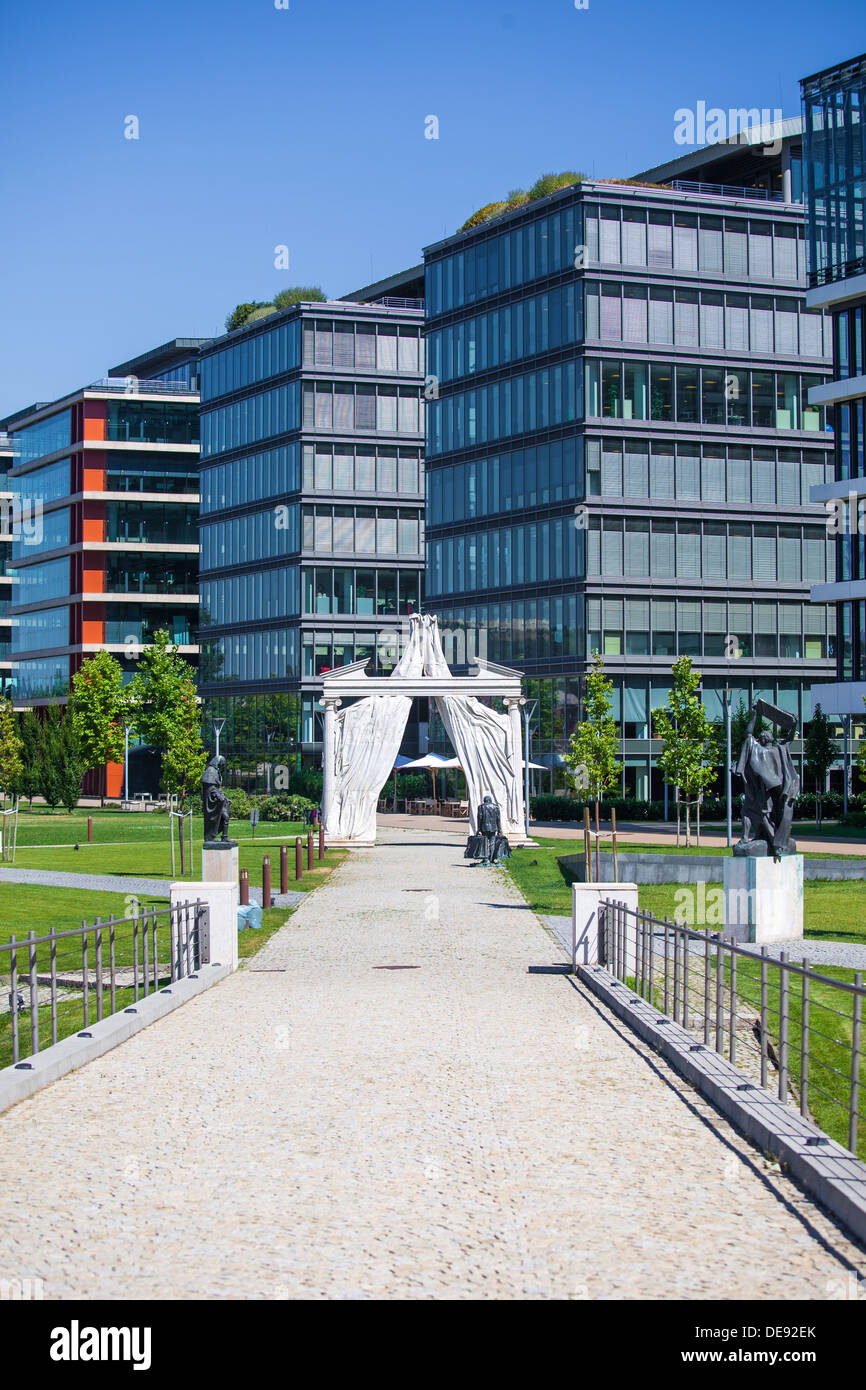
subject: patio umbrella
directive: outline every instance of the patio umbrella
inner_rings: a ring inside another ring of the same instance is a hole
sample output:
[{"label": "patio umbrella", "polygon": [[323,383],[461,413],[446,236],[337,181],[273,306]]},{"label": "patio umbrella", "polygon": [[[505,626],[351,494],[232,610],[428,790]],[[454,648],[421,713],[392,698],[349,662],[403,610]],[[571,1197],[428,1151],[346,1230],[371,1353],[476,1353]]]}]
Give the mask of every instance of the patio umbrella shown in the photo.
[{"label": "patio umbrella", "polygon": [[408,757],[397,753],[395,758],[393,770],[394,782],[394,801],[396,810],[397,790],[397,773],[411,761]]},{"label": "patio umbrella", "polygon": [[447,759],[440,755],[428,753],[419,758],[403,764],[401,770],[419,769],[423,768],[431,771],[433,779],[433,791],[434,801],[436,798],[436,771],[448,766],[460,765],[455,761]]}]

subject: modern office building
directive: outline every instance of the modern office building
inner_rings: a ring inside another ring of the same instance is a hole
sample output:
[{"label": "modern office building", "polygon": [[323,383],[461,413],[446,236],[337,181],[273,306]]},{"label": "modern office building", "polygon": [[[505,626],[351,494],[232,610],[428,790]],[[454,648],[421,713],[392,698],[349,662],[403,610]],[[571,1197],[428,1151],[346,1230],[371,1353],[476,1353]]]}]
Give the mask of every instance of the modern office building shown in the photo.
[{"label": "modern office building", "polygon": [[[11,547],[16,582],[14,600],[10,607],[16,706],[31,706],[62,699],[84,658],[102,648],[113,653],[130,676],[141,650],[159,628],[165,628],[194,667],[197,663],[198,557],[198,394],[194,368],[202,340],[178,340],[113,370],[107,378],[50,403],[38,403],[0,422],[11,436],[16,454],[8,475],[20,519]],[[107,795],[121,792],[122,768],[108,768]]]},{"label": "modern office building", "polygon": [[14,578],[11,569],[11,553],[13,533],[13,495],[7,475],[12,465],[14,456],[12,441],[6,433],[0,433],[0,694],[10,694],[13,689],[11,650],[11,629],[13,621],[9,613]]},{"label": "modern office building", "polygon": [[805,302],[804,212],[801,200],[802,124],[794,119],[776,131],[696,151],[625,181],[584,180],[426,248],[427,370],[439,387],[427,410],[427,608],[438,612],[451,658],[471,661],[474,654],[525,670],[538,707],[533,758],[551,767],[550,785],[562,785],[554,768],[581,713],[584,677],[593,652],[600,651],[614,683],[625,795],[663,797],[651,733],[651,712],[666,701],[676,655],[689,654],[703,672],[703,699],[712,717],[722,719],[725,688],[734,704],[762,695],[807,721],[811,715],[810,686],[832,674],[835,630],[828,607],[809,603],[810,586],[836,577],[821,506],[810,502],[810,489],[832,474],[832,436],[809,390],[826,379],[830,357],[829,323]]},{"label": "modern office building", "polygon": [[[325,670],[368,657],[372,670],[387,674],[398,658],[407,616],[419,609],[423,563],[423,311],[421,267],[337,301],[295,304],[213,341],[201,355],[201,691],[207,717],[226,720],[220,742],[233,780],[258,790],[271,789],[273,766],[318,765],[322,727],[317,710]],[[420,719],[407,730],[406,747],[418,747]]]},{"label": "modern office building", "polygon": [[819,693],[825,709],[846,719],[856,715],[855,733],[860,733],[866,717],[866,463],[866,253],[864,226],[866,150],[866,54],[803,79],[806,228],[808,283],[806,302],[814,310],[825,310],[832,323],[833,360],[831,381],[809,393],[812,404],[825,410],[835,430],[835,463],[833,480],[812,490],[812,499],[827,508],[827,522],[837,550],[836,575],[811,590],[818,604],[835,603],[837,642],[837,679]]}]

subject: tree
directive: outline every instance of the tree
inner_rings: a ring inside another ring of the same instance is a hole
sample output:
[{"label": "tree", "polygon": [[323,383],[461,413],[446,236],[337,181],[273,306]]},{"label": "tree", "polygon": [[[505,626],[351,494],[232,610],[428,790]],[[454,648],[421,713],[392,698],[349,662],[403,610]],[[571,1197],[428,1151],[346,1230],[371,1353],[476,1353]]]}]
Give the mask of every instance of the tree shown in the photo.
[{"label": "tree", "polygon": [[599,813],[599,802],[605,791],[616,782],[621,773],[622,765],[616,757],[619,740],[616,724],[610,712],[613,684],[604,674],[602,654],[595,652],[593,658],[593,668],[586,676],[585,717],[572,734],[569,751],[563,757],[579,787],[581,782],[593,794],[597,822]]},{"label": "tree", "polygon": [[804,745],[804,767],[806,772],[815,779],[816,803],[816,826],[822,818],[821,804],[826,785],[827,775],[839,752],[838,745],[831,735],[831,723],[818,702],[814,709],[812,718],[807,727]]},{"label": "tree", "polygon": [[100,774],[100,796],[104,804],[107,762],[121,762],[124,755],[124,728],[128,704],[121,665],[108,651],[100,650],[97,654],[85,660],[80,670],[74,675],[68,710],[78,745],[78,756],[85,770],[98,769]]},{"label": "tree", "polygon": [[20,793],[24,768],[23,759],[24,746],[18,730],[11,700],[0,697],[0,792],[13,798]]},{"label": "tree", "polygon": [[666,705],[654,712],[654,736],[661,739],[663,747],[658,762],[667,783],[686,794],[686,844],[690,844],[690,802],[714,781],[719,753],[716,730],[707,716],[698,691],[702,673],[693,669],[689,656],[682,656],[672,665],[673,683]]},{"label": "tree", "polygon": [[22,756],[22,772],[19,782],[20,795],[28,797],[31,807],[34,795],[38,793],[38,770],[41,744],[42,728],[38,717],[33,709],[26,709],[19,716],[19,731],[23,747]]},{"label": "tree", "polygon": [[232,331],[243,326],[253,312],[266,306],[264,301],[254,301],[238,304],[225,320],[226,331]]},{"label": "tree", "polygon": [[56,745],[58,756],[57,783],[60,803],[71,813],[77,805],[80,797],[82,778],[86,768],[80,752],[79,741],[74,722],[67,712],[60,722],[57,730]]},{"label": "tree", "polygon": [[207,755],[201,739],[200,715],[193,682],[190,674],[187,684],[181,687],[178,704],[178,717],[163,757],[162,773],[165,790],[180,793],[183,808],[187,793],[199,784],[207,761]]},{"label": "tree", "polygon": [[163,753],[163,783],[166,790],[181,792],[182,802],[196,766],[199,780],[206,761],[200,733],[200,720],[191,668],[170,640],[168,632],[161,629],[154,634],[153,643],[144,648],[129,688],[132,716],[136,730],[144,742]]},{"label": "tree", "polygon": [[327,302],[327,296],[319,286],[295,286],[281,290],[273,296],[272,303],[276,309],[280,310],[300,302]]},{"label": "tree", "polygon": [[40,747],[37,768],[37,790],[52,811],[63,802],[63,779],[61,771],[60,717],[59,708],[54,704],[49,709],[41,728]]}]

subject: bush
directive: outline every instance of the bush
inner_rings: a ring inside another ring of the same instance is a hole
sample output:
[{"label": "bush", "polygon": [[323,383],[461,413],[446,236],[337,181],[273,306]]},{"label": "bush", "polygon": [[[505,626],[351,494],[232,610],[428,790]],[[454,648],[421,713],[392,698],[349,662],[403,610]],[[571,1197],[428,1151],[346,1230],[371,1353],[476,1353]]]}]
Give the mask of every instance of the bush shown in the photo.
[{"label": "bush", "polygon": [[528,195],[528,200],[534,200],[548,195],[564,187],[581,182],[585,176],[574,171],[565,171],[558,174],[549,173],[542,176],[531,186]]},{"label": "bush", "polygon": [[302,796],[291,794],[276,796],[253,797],[252,804],[258,808],[260,821],[272,823],[303,822],[316,807],[318,803]]},{"label": "bush", "polygon": [[484,206],[478,210],[459,227],[458,231],[468,230],[481,224],[505,211],[507,204],[503,201],[498,201]]},{"label": "bush", "polygon": [[246,791],[240,787],[227,787],[225,790],[230,803],[230,819],[237,821],[248,821],[251,804],[250,799]]}]

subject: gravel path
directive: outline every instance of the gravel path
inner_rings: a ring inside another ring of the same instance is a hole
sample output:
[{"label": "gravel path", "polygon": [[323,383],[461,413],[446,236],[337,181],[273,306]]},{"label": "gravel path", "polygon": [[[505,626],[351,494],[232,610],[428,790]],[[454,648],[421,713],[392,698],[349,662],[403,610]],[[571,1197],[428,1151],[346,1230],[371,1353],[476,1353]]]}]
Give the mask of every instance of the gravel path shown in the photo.
[{"label": "gravel path", "polygon": [[139,878],[130,876],[82,874],[47,870],[28,870],[3,867],[0,871],[0,886],[4,883],[34,884],[50,887],[75,888],[85,891],[100,891],[121,893],[125,895],[143,894],[168,898],[170,879]]},{"label": "gravel path", "polygon": [[866,1255],[561,969],[562,955],[502,870],[465,866],[462,838],[388,830],[378,849],[351,854],[247,967],[105,1056],[0,1116],[0,1157],[14,1180],[0,1185],[0,1275],[43,1278],[46,1298],[401,1298],[839,1298],[851,1270],[866,1274]]}]

